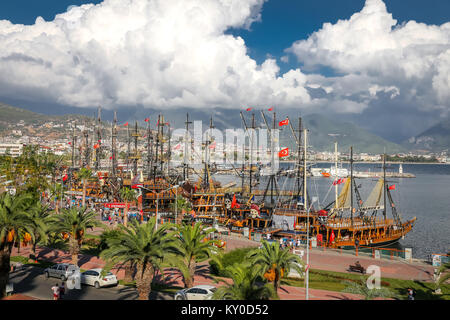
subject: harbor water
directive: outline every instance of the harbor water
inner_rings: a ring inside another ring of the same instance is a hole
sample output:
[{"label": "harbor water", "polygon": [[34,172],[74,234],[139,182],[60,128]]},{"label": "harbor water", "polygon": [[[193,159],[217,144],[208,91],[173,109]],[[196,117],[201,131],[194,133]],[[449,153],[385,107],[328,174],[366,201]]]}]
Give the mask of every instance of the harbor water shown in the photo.
[{"label": "harbor water", "polygon": [[[450,165],[442,164],[403,164],[403,172],[414,174],[417,178],[388,178],[387,182],[390,186],[395,184],[395,190],[391,191],[392,198],[403,221],[417,217],[413,230],[397,243],[391,246],[395,248],[412,248],[413,258],[428,259],[432,253],[447,254],[450,250]],[[335,200],[335,188],[332,184],[334,178],[318,177],[308,177],[308,188],[310,197],[315,197],[319,200],[314,204],[316,208],[322,208]],[[377,180],[373,178],[359,178],[355,180],[359,188],[363,202],[368,196]],[[354,163],[354,170],[361,172],[382,172],[381,164],[371,163]],[[279,177],[277,181],[280,189],[291,190],[295,189],[297,178]],[[225,182],[234,180],[240,185],[239,177],[223,176],[217,176],[218,180]],[[398,172],[400,164],[389,164],[386,172]],[[261,177],[258,189],[264,189],[267,182],[268,177]],[[331,163],[319,163],[312,167],[328,168],[335,165]],[[282,168],[292,168],[293,164],[283,163]],[[391,209],[387,208],[387,217],[392,218]],[[347,164],[343,164],[342,168],[348,168]],[[378,215],[382,216],[381,210]]]}]

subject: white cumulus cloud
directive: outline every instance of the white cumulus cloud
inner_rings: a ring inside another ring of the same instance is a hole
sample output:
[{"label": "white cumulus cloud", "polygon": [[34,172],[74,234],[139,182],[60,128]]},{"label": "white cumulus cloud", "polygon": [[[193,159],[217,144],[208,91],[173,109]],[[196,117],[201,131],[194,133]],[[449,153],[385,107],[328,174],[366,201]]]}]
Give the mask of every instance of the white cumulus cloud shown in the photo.
[{"label": "white cumulus cloud", "polygon": [[261,66],[248,56],[244,39],[224,33],[228,28],[249,28],[252,23],[261,19],[260,12],[265,0],[106,0],[98,5],[90,4],[69,8],[67,12],[57,15],[53,21],[45,21],[39,17],[33,25],[18,25],[4,20],[0,22],[0,95],[25,99],[41,99],[64,104],[85,107],[100,105],[107,107],[115,107],[123,105],[140,105],[164,108],[183,106],[201,108],[216,106],[241,109],[243,105],[295,105],[308,103],[311,99],[305,87],[306,77],[298,68],[280,76],[276,61],[268,58]]},{"label": "white cumulus cloud", "polygon": [[342,76],[323,78],[320,85],[326,84],[333,88],[333,93],[351,95],[354,101],[365,98],[376,99],[378,93],[388,93],[391,99],[401,99],[409,101],[419,109],[449,109],[450,102],[450,22],[439,26],[410,21],[400,25],[388,11],[383,0],[366,0],[365,5],[361,11],[354,14],[347,20],[338,20],[335,24],[327,23],[305,40],[296,41],[287,51],[294,54],[307,70],[318,70],[327,66]]}]

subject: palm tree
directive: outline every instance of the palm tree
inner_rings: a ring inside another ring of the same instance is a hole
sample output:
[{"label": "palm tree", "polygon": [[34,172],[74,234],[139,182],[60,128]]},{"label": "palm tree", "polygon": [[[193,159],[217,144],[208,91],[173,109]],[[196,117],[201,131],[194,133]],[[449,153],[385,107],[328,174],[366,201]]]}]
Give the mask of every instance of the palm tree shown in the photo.
[{"label": "palm tree", "polygon": [[130,263],[136,266],[137,271],[136,278],[136,284],[140,300],[148,300],[151,289],[151,284],[155,273],[162,268],[164,259],[168,254],[176,252],[174,233],[168,233],[168,229],[172,227],[170,224],[165,224],[156,229],[156,221],[153,217],[145,224],[140,224],[134,220],[126,227],[120,224],[118,228],[120,232],[116,235],[106,239],[108,248],[101,252],[100,257],[108,261],[109,264],[115,264],[119,263],[123,264]]},{"label": "palm tree", "polygon": [[122,188],[120,191],[120,196],[123,202],[124,201],[125,202],[124,217],[123,223],[125,227],[126,225],[127,227],[128,219],[128,204],[132,202],[137,201],[137,194],[135,190],[128,188]]},{"label": "palm tree", "polygon": [[88,179],[92,177],[92,170],[85,168],[81,168],[78,174],[78,178],[81,179],[81,180],[83,184],[83,191],[82,206],[85,207],[86,193],[86,183]]},{"label": "palm tree", "polygon": [[267,300],[271,298],[277,298],[277,295],[272,285],[263,282],[260,276],[261,272],[261,267],[256,267],[247,262],[242,264],[236,264],[229,266],[225,269],[225,273],[232,279],[233,283],[229,284],[222,280],[221,281],[226,283],[225,286],[219,287],[212,297],[212,299],[219,300]]},{"label": "palm tree", "polygon": [[40,201],[36,201],[35,203],[27,213],[29,218],[31,222],[32,230],[35,237],[32,246],[32,252],[35,258],[36,256],[36,248],[37,244],[41,241],[46,242],[48,239],[48,233],[49,229],[48,225],[50,224],[50,211],[48,205],[44,206]]},{"label": "palm tree", "polygon": [[64,239],[68,238],[69,246],[69,250],[72,256],[72,264],[78,265],[78,257],[85,235],[85,231],[89,228],[93,229],[95,227],[103,227],[103,224],[97,220],[93,211],[88,211],[86,207],[79,208],[75,207],[68,209],[63,209],[61,215],[55,216],[52,217],[51,228],[54,231],[62,234]]},{"label": "palm tree", "polygon": [[185,288],[189,288],[193,286],[195,271],[196,271],[197,263],[205,261],[212,256],[212,254],[217,253],[218,249],[214,244],[217,241],[208,239],[208,234],[216,230],[212,228],[206,228],[200,223],[196,223],[193,227],[189,224],[184,224],[177,227],[176,245],[178,249],[177,259],[175,259],[175,266],[182,272]]},{"label": "palm tree", "polygon": [[20,242],[20,237],[27,233],[31,239],[30,240],[35,241],[32,224],[27,213],[30,208],[30,201],[34,198],[29,194],[24,193],[13,196],[8,193],[0,194],[0,299],[5,295],[6,285],[9,278],[11,252],[14,245]]},{"label": "palm tree", "polygon": [[55,199],[55,213],[58,214],[59,214],[59,204],[60,200],[64,197],[64,189],[62,184],[55,184],[55,185],[50,187],[51,191],[51,197]]},{"label": "palm tree", "polygon": [[376,288],[370,289],[367,285],[367,281],[368,277],[363,276],[362,275],[358,281],[351,281],[347,280],[342,282],[348,286],[341,292],[350,293],[360,295],[364,297],[364,300],[372,300],[377,297],[384,298],[391,298],[397,296],[386,288],[382,288],[378,289]]},{"label": "palm tree", "polygon": [[262,241],[262,247],[251,251],[248,255],[248,257],[252,264],[261,266],[264,277],[274,284],[273,285],[276,293],[278,290],[280,282],[284,275],[288,275],[291,269],[295,270],[300,274],[304,273],[302,271],[304,264],[303,260],[297,255],[290,253],[288,249],[281,249],[276,242],[270,244],[266,241]]},{"label": "palm tree", "polygon": [[181,211],[181,215],[178,215],[178,219],[177,219],[176,223],[183,220],[184,215],[192,209],[192,204],[187,199],[182,196],[178,196],[176,199],[176,202],[172,203],[171,205],[171,209],[175,211],[175,208],[177,211]]}]

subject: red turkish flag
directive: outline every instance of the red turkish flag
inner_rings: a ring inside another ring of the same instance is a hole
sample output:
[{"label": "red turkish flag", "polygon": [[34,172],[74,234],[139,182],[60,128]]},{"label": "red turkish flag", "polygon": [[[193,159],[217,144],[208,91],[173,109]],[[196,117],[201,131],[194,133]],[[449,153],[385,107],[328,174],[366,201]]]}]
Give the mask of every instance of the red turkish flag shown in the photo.
[{"label": "red turkish flag", "polygon": [[240,206],[237,202],[235,195],[233,195],[233,199],[231,204],[231,208],[240,208]]},{"label": "red turkish flag", "polygon": [[272,107],[267,110],[269,111],[273,111],[273,107]]},{"label": "red turkish flag", "polygon": [[278,154],[280,158],[289,156],[289,148],[286,148],[280,151],[279,152]]},{"label": "red turkish flag", "polygon": [[396,188],[396,186],[394,185],[390,186],[389,185],[389,190],[395,190]]},{"label": "red turkish flag", "polygon": [[94,145],[94,149],[96,149],[100,147],[100,145],[98,143]]},{"label": "red turkish flag", "polygon": [[253,109],[251,108],[247,108],[246,111],[251,111]]},{"label": "red turkish flag", "polygon": [[145,122],[149,122],[149,118],[145,118],[144,122],[145,120]]},{"label": "red turkish flag", "polygon": [[124,125],[124,126],[128,126],[128,122],[127,121]]},{"label": "red turkish flag", "polygon": [[289,123],[289,119],[286,119],[284,120],[280,122],[279,123],[280,128],[282,126],[290,124]]},{"label": "red turkish flag", "polygon": [[332,243],[333,242],[335,238],[334,231],[332,231],[330,237],[330,243]]},{"label": "red turkish flag", "polygon": [[64,182],[68,179],[68,175],[66,174],[62,179],[63,183]]}]

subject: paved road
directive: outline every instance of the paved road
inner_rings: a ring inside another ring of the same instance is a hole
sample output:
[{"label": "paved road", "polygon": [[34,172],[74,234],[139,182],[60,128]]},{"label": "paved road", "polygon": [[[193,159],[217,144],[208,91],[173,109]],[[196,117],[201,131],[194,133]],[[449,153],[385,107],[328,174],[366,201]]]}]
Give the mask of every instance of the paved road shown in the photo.
[{"label": "paved road", "polygon": [[[43,272],[44,269],[31,266],[24,266],[23,269],[10,273],[10,282],[14,284],[14,293],[22,294],[44,300],[53,300],[51,288],[57,283],[61,285],[61,280],[56,278],[46,278]],[[67,300],[136,300],[138,296],[136,289],[129,287],[118,285],[120,286],[95,289],[94,287],[82,285],[81,290],[67,290],[64,299]],[[156,293],[152,293],[150,298],[156,300],[173,300],[173,297],[167,294]]]}]

